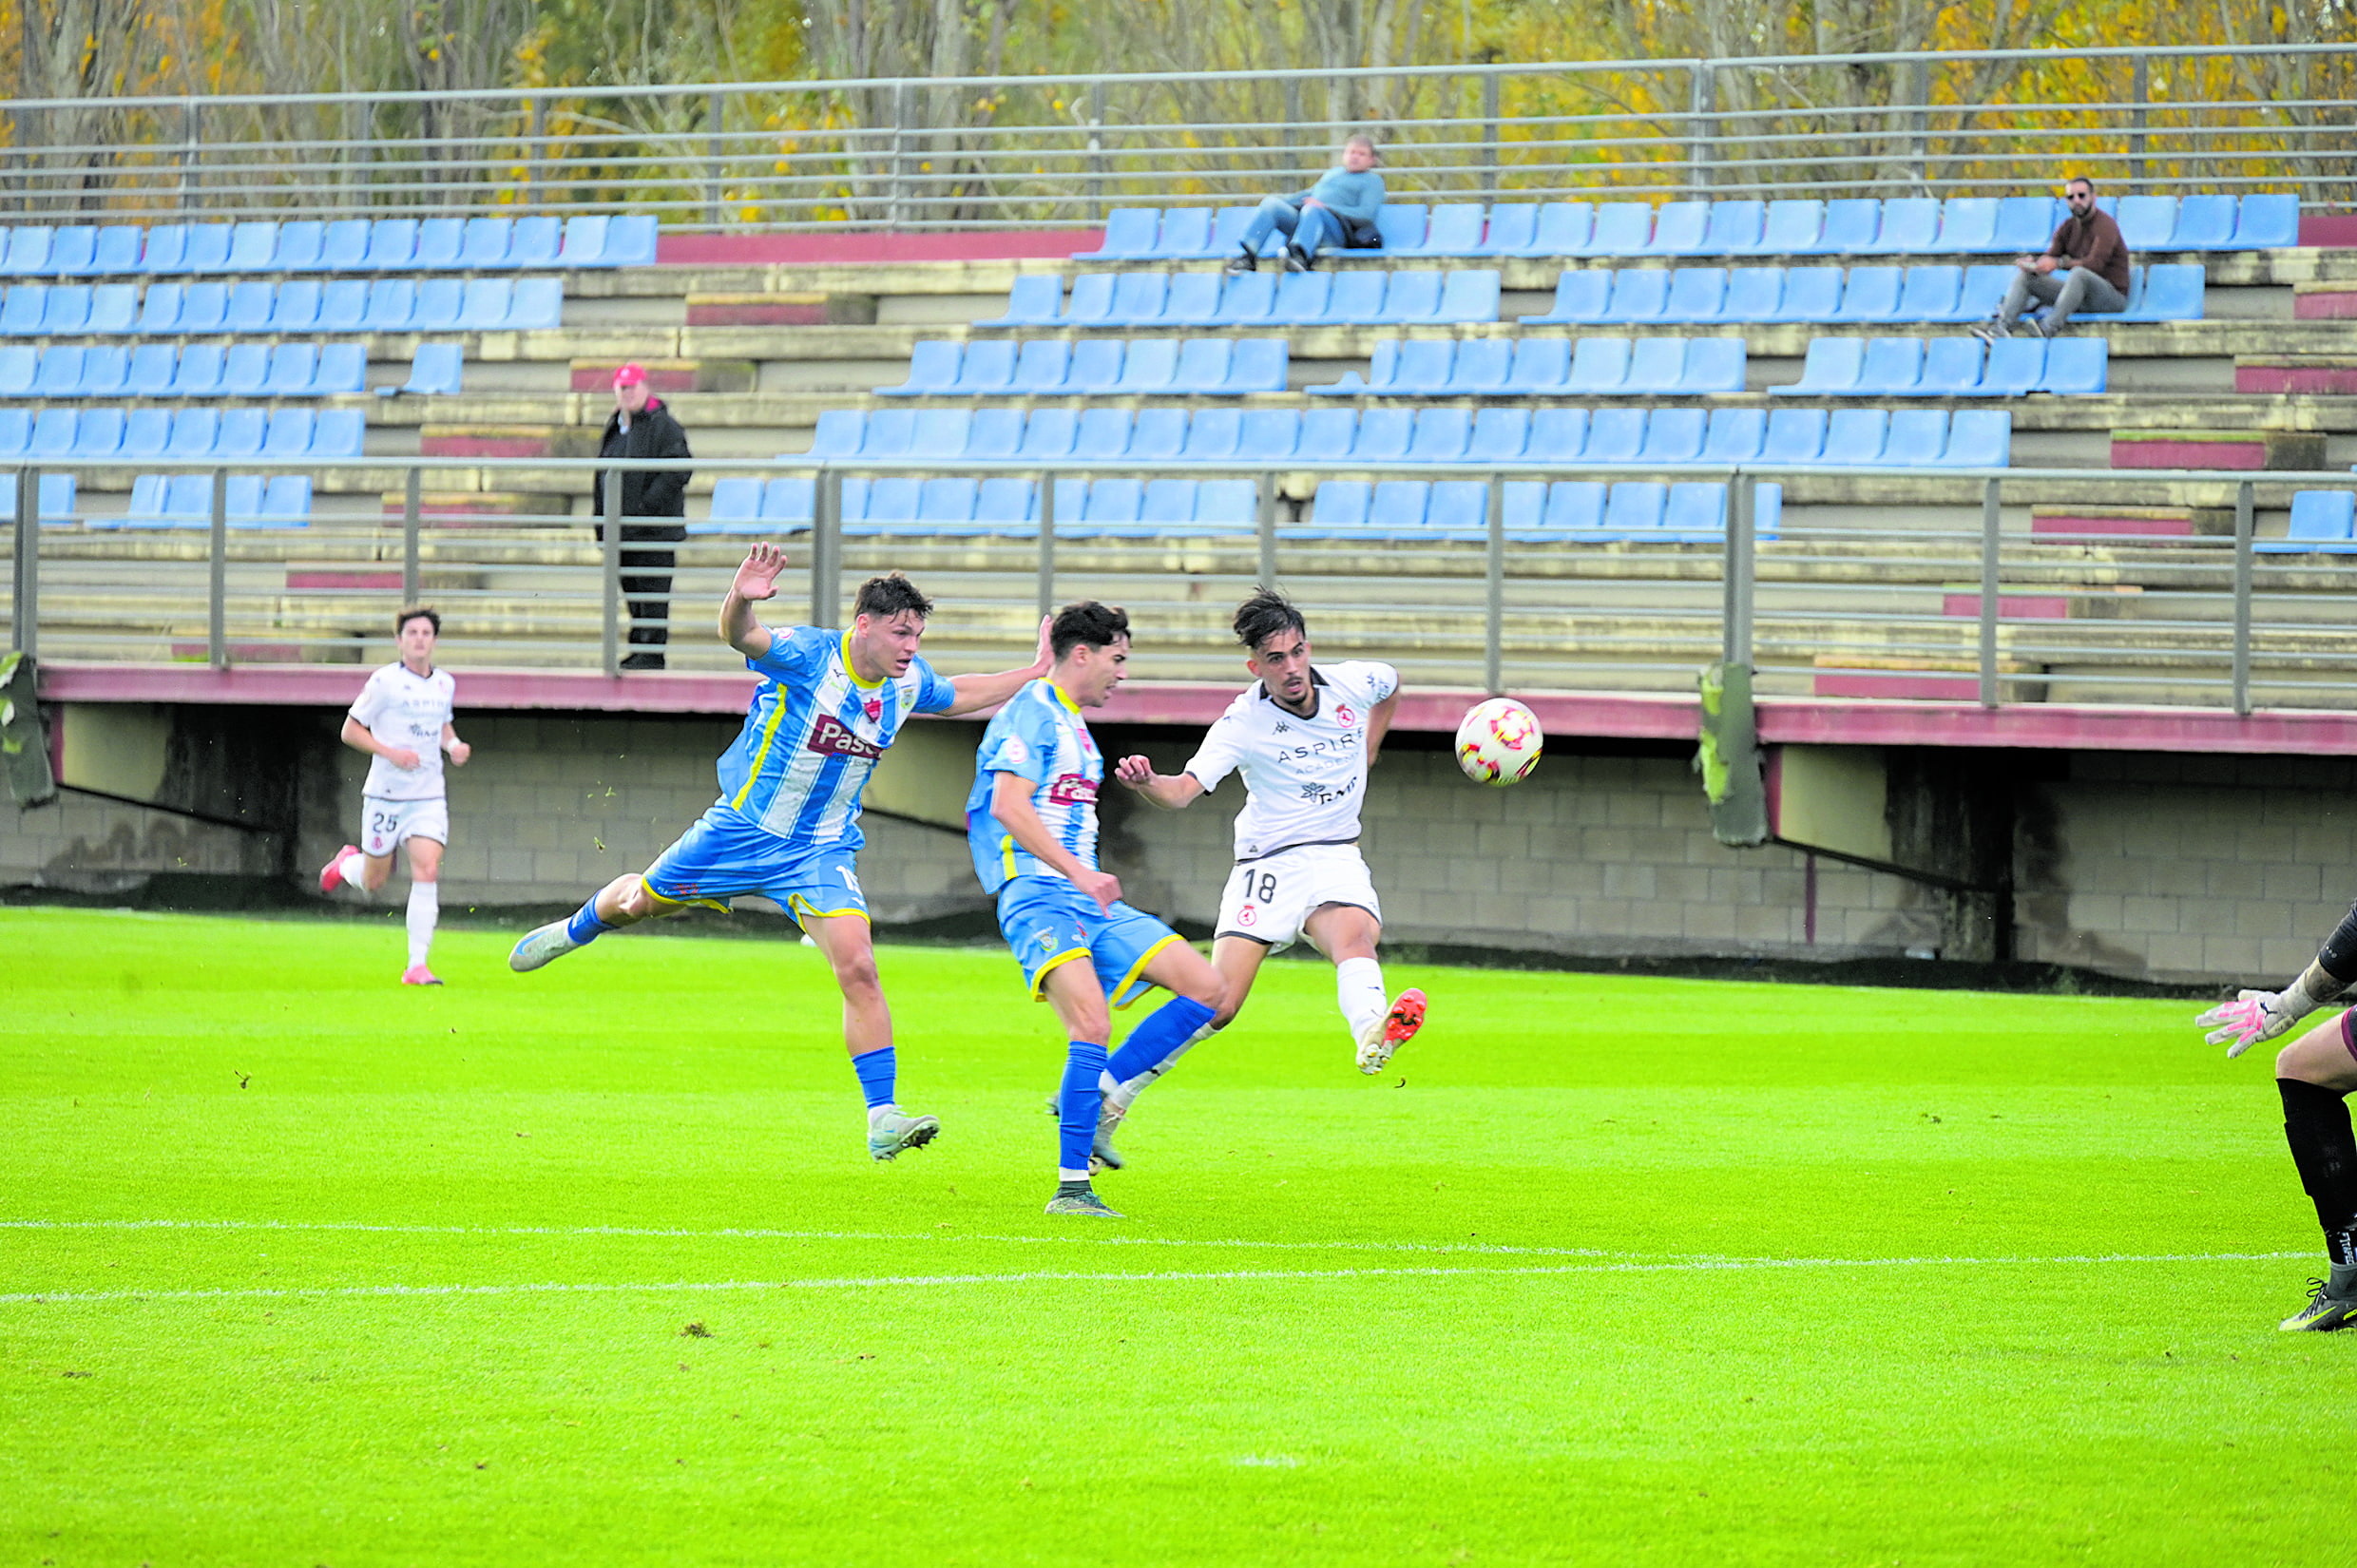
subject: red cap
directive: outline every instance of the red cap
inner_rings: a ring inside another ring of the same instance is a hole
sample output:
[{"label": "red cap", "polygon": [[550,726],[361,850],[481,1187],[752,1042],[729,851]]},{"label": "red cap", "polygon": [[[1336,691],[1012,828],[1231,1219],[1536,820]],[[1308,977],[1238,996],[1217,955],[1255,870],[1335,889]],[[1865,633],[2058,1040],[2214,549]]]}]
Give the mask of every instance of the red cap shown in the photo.
[{"label": "red cap", "polygon": [[642,367],[635,363],[625,363],[617,370],[614,376],[613,384],[616,389],[643,383],[647,378]]}]

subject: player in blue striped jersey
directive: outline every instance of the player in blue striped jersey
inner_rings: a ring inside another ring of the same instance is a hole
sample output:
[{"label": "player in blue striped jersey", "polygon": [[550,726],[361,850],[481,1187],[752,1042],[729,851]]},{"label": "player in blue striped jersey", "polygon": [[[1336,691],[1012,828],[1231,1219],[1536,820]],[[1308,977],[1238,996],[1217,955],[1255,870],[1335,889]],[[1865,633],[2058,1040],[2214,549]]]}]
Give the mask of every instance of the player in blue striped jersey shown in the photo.
[{"label": "player in blue striped jersey", "polygon": [[[1070,1043],[1059,1097],[1059,1186],[1047,1213],[1119,1217],[1092,1190],[1090,1157],[1104,1090],[1165,1060],[1208,1023],[1223,1000],[1223,982],[1208,962],[1163,923],[1121,902],[1120,881],[1098,866],[1096,801],[1105,769],[1082,710],[1102,705],[1124,679],[1129,648],[1127,617],[1120,609],[1084,602],[1057,615],[1049,632],[1054,667],[1018,691],[991,721],[979,751],[976,781],[967,802],[969,846],[983,888],[996,898],[1000,924],[1034,997],[1051,1004]],[[1125,1006],[1158,985],[1173,993],[1109,1058],[1110,1006]]]},{"label": "player in blue striped jersey", "polygon": [[960,715],[997,705],[1050,667],[1044,621],[1037,660],[1024,670],[943,679],[916,654],[932,604],[901,574],[872,579],[860,587],[852,628],[842,633],[808,626],[778,632],[759,624],[751,606],[773,596],[785,558],[777,545],[757,544],[738,571],[720,613],[720,635],[762,679],[738,738],[719,762],[720,798],[644,872],[618,877],[567,920],[540,927],[517,944],[508,962],[517,972],[533,970],[611,930],[699,905],[724,909],[734,895],[759,893],[784,907],[828,958],[843,993],[845,1040],[869,1107],[869,1153],[880,1161],[929,1142],[939,1130],[937,1118],[903,1114],[894,1098],[896,1072],[890,1011],[877,979],[866,905],[856,873],[861,790],[877,761],[912,713]]}]

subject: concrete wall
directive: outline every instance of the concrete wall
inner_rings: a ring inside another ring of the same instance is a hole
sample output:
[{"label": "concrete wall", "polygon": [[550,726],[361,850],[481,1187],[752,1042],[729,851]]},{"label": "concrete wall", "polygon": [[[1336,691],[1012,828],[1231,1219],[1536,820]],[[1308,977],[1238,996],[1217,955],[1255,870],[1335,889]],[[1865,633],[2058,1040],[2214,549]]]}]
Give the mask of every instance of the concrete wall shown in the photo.
[{"label": "concrete wall", "polygon": [[[1559,742],[1529,783],[1505,791],[1469,785],[1430,736],[1397,736],[1370,779],[1365,841],[1392,940],[1581,954],[1897,955],[1939,943],[1941,896],[1896,876],[1818,860],[1812,927],[1806,856],[1786,848],[1731,851],[1711,839],[1699,787],[1676,747],[1578,750]],[[2014,792],[2017,956],[2156,979],[2279,978],[2297,970],[2357,892],[2356,762],[2095,754],[2025,759]],[[445,868],[445,906],[541,906],[571,902],[616,874],[642,868],[714,798],[714,761],[738,726],[717,718],[462,714],[475,760],[450,774],[454,834]],[[73,794],[34,813],[0,805],[0,884],[129,894],[158,872],[283,880],[299,888],[355,830],[365,759],[332,743],[333,716],[302,716],[318,733],[289,752],[297,828],[290,840]],[[1162,813],[1117,788],[1105,799],[1105,858],[1138,906],[1200,927],[1211,923],[1230,864],[1228,832],[1240,794],[1233,782],[1185,813]],[[871,813],[862,877],[880,921],[892,925],[985,910],[961,834]],[[1180,766],[1191,743],[1144,730],[1102,734],[1109,754],[1143,749],[1166,772]]]}]

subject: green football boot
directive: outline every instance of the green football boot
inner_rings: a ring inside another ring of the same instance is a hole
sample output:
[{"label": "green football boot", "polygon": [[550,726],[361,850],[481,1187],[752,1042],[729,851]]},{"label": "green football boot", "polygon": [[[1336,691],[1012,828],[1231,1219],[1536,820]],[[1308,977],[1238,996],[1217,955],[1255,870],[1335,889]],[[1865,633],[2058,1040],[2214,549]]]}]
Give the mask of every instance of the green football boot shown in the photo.
[{"label": "green football boot", "polygon": [[1046,1204],[1044,1213],[1048,1214],[1064,1214],[1113,1218],[1122,1217],[1120,1213],[1111,1209],[1090,1189],[1084,1188],[1073,1193],[1061,1192]]}]

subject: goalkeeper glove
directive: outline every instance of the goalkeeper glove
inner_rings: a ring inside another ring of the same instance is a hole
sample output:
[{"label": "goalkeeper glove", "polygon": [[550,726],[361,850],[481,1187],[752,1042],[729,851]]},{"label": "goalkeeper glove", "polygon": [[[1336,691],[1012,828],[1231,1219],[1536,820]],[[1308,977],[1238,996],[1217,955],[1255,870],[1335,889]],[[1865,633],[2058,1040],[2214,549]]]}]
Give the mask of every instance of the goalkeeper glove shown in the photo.
[{"label": "goalkeeper glove", "polygon": [[2196,1024],[2208,1029],[2207,1042],[2228,1044],[2228,1058],[2240,1057],[2252,1044],[2274,1040],[2343,990],[2342,983],[2317,964],[2313,964],[2281,992],[2243,989],[2237,999],[2198,1015]]}]

